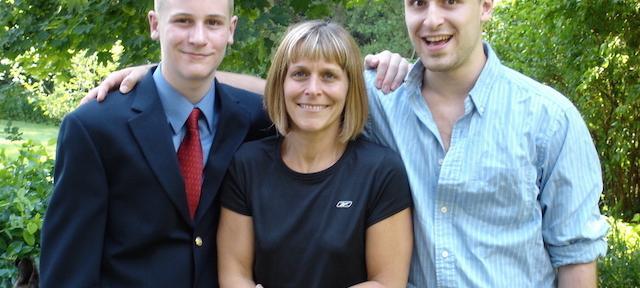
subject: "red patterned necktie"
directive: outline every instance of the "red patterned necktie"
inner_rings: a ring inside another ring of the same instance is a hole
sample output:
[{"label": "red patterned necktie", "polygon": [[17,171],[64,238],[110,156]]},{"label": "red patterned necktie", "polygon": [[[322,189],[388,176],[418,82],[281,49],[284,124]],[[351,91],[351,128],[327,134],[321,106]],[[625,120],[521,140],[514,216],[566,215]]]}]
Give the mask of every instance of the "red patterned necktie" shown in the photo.
[{"label": "red patterned necktie", "polygon": [[199,202],[201,191],[203,167],[203,156],[198,126],[198,122],[201,112],[198,108],[194,108],[188,118],[186,126],[186,133],[178,150],[177,154],[181,172],[185,183],[186,196],[190,215],[193,220]]}]

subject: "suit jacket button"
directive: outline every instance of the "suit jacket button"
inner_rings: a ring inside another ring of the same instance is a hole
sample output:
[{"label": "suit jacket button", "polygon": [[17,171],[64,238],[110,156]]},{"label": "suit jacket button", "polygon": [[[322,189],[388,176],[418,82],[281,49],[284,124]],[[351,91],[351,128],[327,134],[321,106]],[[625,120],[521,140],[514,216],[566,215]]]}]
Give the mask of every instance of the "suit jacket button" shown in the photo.
[{"label": "suit jacket button", "polygon": [[195,242],[194,240],[196,246],[201,247],[203,245],[203,241],[201,237],[200,238],[199,236],[195,238]]}]

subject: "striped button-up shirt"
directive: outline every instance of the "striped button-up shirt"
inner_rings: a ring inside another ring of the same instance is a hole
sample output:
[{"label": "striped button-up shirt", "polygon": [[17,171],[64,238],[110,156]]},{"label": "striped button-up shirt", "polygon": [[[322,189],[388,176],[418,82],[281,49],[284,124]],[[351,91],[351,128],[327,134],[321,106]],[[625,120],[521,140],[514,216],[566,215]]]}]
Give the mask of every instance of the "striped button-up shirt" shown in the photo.
[{"label": "striped button-up shirt", "polygon": [[554,287],[556,280],[556,268],[566,264],[590,262],[606,252],[605,235],[609,226],[599,212],[598,203],[602,189],[602,177],[598,157],[588,130],[577,109],[560,93],[502,65],[490,47],[485,43],[484,48],[488,60],[464,103],[464,114],[453,126],[449,150],[445,151],[435,121],[421,93],[424,67],[419,60],[407,76],[405,84],[391,94],[385,95],[374,87],[375,73],[367,70],[366,78],[370,102],[370,117],[365,134],[372,140],[392,148],[400,154],[407,170],[414,199],[414,223],[415,243],[409,282],[409,287]]}]

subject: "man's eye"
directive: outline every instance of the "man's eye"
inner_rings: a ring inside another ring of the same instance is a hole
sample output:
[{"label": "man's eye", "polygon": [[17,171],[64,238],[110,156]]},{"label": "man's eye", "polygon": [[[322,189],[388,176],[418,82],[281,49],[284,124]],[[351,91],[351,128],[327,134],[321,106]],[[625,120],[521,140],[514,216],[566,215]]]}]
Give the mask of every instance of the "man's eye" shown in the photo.
[{"label": "man's eye", "polygon": [[222,25],[222,21],[216,20],[208,20],[207,23],[207,25],[216,26]]},{"label": "man's eye", "polygon": [[420,0],[414,0],[410,1],[410,6],[414,6],[419,7],[426,5],[426,1]]},{"label": "man's eye", "polygon": [[457,3],[457,1],[455,0],[447,0],[447,4],[449,5],[453,5]]}]

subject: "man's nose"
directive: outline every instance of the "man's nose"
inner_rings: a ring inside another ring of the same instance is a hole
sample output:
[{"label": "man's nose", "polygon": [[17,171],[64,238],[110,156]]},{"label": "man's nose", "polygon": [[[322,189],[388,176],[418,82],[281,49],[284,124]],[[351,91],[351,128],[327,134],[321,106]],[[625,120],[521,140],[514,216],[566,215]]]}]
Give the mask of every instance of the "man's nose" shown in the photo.
[{"label": "man's nose", "polygon": [[434,29],[441,25],[444,21],[443,12],[441,8],[437,5],[431,4],[426,9],[425,15],[424,16],[423,25],[430,29]]},{"label": "man's nose", "polygon": [[195,24],[190,31],[189,39],[189,43],[196,45],[202,45],[206,44],[206,38],[205,34],[206,32],[203,24]]}]

